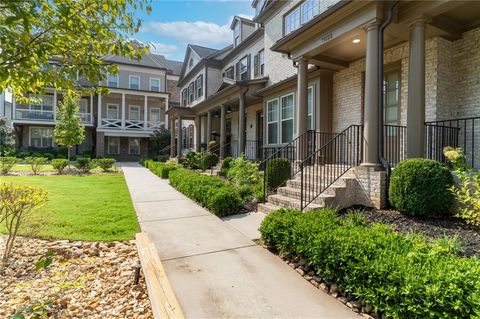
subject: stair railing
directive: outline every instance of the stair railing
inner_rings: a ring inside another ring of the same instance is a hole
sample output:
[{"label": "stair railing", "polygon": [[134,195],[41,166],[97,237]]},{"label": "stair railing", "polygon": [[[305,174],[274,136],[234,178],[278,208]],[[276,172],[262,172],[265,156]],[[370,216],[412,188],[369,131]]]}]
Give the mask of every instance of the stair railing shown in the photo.
[{"label": "stair railing", "polygon": [[299,171],[301,182],[300,206],[302,211],[330,186],[351,168],[360,164],[363,150],[362,141],[363,127],[360,125],[351,125],[340,133],[337,134],[321,147],[305,157],[299,164]]}]

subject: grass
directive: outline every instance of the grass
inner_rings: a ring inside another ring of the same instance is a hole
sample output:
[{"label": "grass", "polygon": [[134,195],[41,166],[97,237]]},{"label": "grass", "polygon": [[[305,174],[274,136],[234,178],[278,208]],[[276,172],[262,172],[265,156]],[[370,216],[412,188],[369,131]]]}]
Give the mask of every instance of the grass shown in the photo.
[{"label": "grass", "polygon": [[[135,233],[140,231],[134,210],[124,178],[122,174],[109,173],[109,174],[75,175],[27,176],[0,176],[0,182],[11,182],[31,185],[40,187],[48,191],[48,202],[35,212],[35,217],[47,215],[46,224],[35,237],[50,239],[62,239],[96,241],[130,240],[134,238]],[[4,225],[0,225],[0,231],[5,231]]]}]

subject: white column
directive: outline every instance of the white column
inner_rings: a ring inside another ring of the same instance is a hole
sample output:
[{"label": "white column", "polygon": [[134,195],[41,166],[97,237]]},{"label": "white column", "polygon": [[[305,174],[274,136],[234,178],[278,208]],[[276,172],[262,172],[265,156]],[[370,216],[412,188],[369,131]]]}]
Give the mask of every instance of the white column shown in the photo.
[{"label": "white column", "polygon": [[98,94],[98,98],[97,113],[97,127],[101,127],[102,125],[102,95],[100,94]]},{"label": "white column", "polygon": [[182,156],[182,149],[183,145],[182,144],[183,140],[182,129],[182,119],[180,115],[177,116],[178,125],[177,144],[177,158],[179,158],[179,160]]},{"label": "white column", "polygon": [[[308,103],[307,99],[308,95],[308,60],[302,57],[298,60],[297,83],[297,110],[296,114],[297,132],[297,136],[300,136],[307,132],[308,128]],[[308,149],[308,144],[307,140],[303,138],[299,140],[299,145],[297,148],[297,160],[302,161],[307,157]]]},{"label": "white column", "polygon": [[126,119],[125,112],[126,114],[125,99],[125,95],[126,94],[122,93],[122,97],[121,112],[121,126],[122,130],[124,130],[126,126],[125,119]]},{"label": "white column", "polygon": [[425,143],[425,23],[425,19],[419,19],[410,24],[410,39],[409,66],[407,120],[407,158],[419,158],[424,157]]},{"label": "white column", "polygon": [[245,132],[246,128],[245,117],[246,117],[245,110],[245,95],[243,91],[240,92],[239,101],[239,130],[238,135],[239,133],[238,141],[239,139],[238,148],[238,155],[245,154]]},{"label": "white column", "polygon": [[53,111],[54,121],[56,121],[56,117],[57,105],[57,92],[58,91],[54,90],[53,99]]},{"label": "white column", "polygon": [[226,105],[222,104],[221,107],[221,113],[220,122],[221,120],[220,127],[220,159],[224,159],[225,157],[225,152],[226,132]]},{"label": "white column", "polygon": [[12,119],[16,119],[16,99],[14,94],[13,93],[12,91],[12,110],[13,112]]},{"label": "white column", "polygon": [[90,121],[88,122],[92,123],[93,121],[93,96],[91,93],[90,98],[90,115],[89,117]]},{"label": "white column", "polygon": [[144,129],[147,130],[148,128],[148,108],[147,110],[148,104],[148,97],[146,94],[144,97]]},{"label": "white column", "polygon": [[196,152],[200,152],[201,148],[201,118],[200,116],[196,116],[195,121],[195,148]]}]

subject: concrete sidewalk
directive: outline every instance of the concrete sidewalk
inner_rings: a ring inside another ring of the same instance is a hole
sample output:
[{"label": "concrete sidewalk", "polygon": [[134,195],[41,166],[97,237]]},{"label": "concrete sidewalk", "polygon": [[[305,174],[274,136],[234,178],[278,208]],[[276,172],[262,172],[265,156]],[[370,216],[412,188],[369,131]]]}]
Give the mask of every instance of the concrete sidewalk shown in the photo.
[{"label": "concrete sidewalk", "polygon": [[[186,318],[358,318],[360,317],[334,298],[315,288],[281,260],[263,248],[257,245],[247,236],[256,237],[256,231],[247,230],[242,231],[243,226],[239,218],[231,217],[225,222],[210,213],[171,187],[166,180],[162,180],[138,164],[123,164],[122,166],[142,231],[147,232],[156,246],[168,277],[172,285]],[[249,224],[260,217],[250,216]]]}]

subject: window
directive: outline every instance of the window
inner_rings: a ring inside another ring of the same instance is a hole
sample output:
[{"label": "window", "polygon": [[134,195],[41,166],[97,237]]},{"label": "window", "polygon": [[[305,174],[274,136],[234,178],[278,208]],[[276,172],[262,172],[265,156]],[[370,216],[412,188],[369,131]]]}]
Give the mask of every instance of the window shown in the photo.
[{"label": "window", "polygon": [[189,85],[188,90],[189,98],[189,102],[191,103],[195,100],[194,93],[194,82],[191,82]]},{"label": "window", "polygon": [[80,100],[79,107],[79,113],[90,113],[89,108],[89,100],[85,98],[83,98]]},{"label": "window", "polygon": [[225,72],[225,77],[229,79],[234,79],[234,69],[232,65],[231,67],[227,68]]},{"label": "window", "polygon": [[150,90],[156,92],[160,92],[160,80],[155,78],[150,78]]},{"label": "window", "polygon": [[131,75],[129,77],[129,88],[132,89],[139,90],[140,88],[140,80],[139,76],[135,76]]},{"label": "window", "polygon": [[284,20],[284,24],[285,28],[284,33],[286,35],[292,32],[300,27],[300,7],[298,7],[286,16]]},{"label": "window", "polygon": [[246,56],[240,60],[239,65],[240,70],[239,71],[240,76],[240,80],[248,80],[249,76],[249,69],[248,56]]},{"label": "window", "polygon": [[193,58],[190,58],[188,66],[190,68],[194,67],[193,66],[194,61]]},{"label": "window", "polygon": [[186,88],[182,90],[182,96],[183,106],[186,106],[188,104],[187,97],[187,90]]},{"label": "window", "polygon": [[262,10],[265,2],[265,0],[258,0],[256,5],[255,8],[255,13],[256,17]]},{"label": "window", "polygon": [[294,120],[294,95],[290,94],[281,98],[281,143],[287,143],[291,142],[293,138]]},{"label": "window", "polygon": [[130,137],[129,140],[129,154],[133,155],[137,155],[140,154],[140,139],[137,137]]},{"label": "window", "polygon": [[399,116],[400,96],[400,70],[396,70],[384,74],[384,103],[385,107],[384,112],[384,121],[386,125],[398,125]]},{"label": "window", "polygon": [[310,20],[315,16],[318,14],[319,8],[319,4],[318,0],[306,0],[301,6],[301,13],[302,11],[301,21],[302,25],[309,21]]},{"label": "window", "polygon": [[264,75],[265,61],[265,54],[264,50],[261,50],[258,55],[259,57],[259,75],[262,76]]},{"label": "window", "polygon": [[30,131],[30,145],[28,146],[41,148],[46,147],[52,147],[53,145],[53,128],[49,127],[31,127],[29,133]]},{"label": "window", "polygon": [[235,47],[239,45],[241,41],[240,36],[240,30],[241,24],[237,21],[234,27],[234,45]]},{"label": "window", "polygon": [[160,108],[151,108],[150,111],[150,121],[154,123],[159,123],[160,121]]},{"label": "window", "polygon": [[33,99],[29,105],[19,106],[16,108],[29,108],[30,110],[41,111],[53,112],[54,107],[53,104],[53,96],[51,95],[35,95],[33,94],[29,96]]},{"label": "window", "polygon": [[309,130],[313,130],[315,125],[314,126],[313,117],[313,111],[315,102],[314,101],[315,96],[314,93],[314,87],[310,87],[308,88],[307,105],[308,127]]},{"label": "window", "polygon": [[140,106],[134,105],[130,105],[129,108],[129,120],[138,121],[140,120]]},{"label": "window", "polygon": [[267,102],[267,128],[268,144],[274,144],[278,143],[278,99],[276,99]]},{"label": "window", "polygon": [[196,83],[196,94],[197,98],[203,96],[203,75],[201,75],[197,78]]},{"label": "window", "polygon": [[109,87],[113,87],[117,88],[118,86],[118,74],[107,74],[107,86]]},{"label": "window", "polygon": [[107,150],[108,154],[117,155],[120,153],[120,137],[108,136],[107,139]]},{"label": "window", "polygon": [[118,105],[116,104],[107,104],[107,119],[119,119],[119,114]]}]

